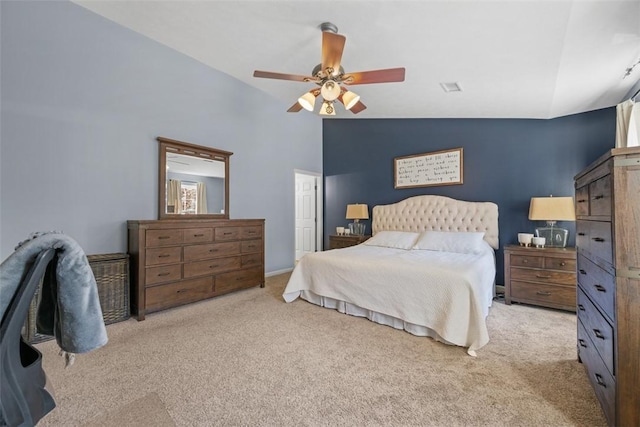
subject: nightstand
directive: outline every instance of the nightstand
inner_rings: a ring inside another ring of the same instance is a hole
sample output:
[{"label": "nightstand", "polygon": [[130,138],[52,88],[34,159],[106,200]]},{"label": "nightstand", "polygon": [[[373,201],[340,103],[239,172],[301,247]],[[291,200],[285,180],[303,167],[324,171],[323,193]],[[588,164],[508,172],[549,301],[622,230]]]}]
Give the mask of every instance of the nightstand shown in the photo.
[{"label": "nightstand", "polygon": [[366,235],[329,235],[329,249],[335,249],[348,247],[357,245],[369,239],[372,236]]},{"label": "nightstand", "polygon": [[515,245],[507,245],[504,250],[505,280],[505,302],[509,305],[513,302],[518,302],[576,312],[576,248],[544,248],[526,247]]}]

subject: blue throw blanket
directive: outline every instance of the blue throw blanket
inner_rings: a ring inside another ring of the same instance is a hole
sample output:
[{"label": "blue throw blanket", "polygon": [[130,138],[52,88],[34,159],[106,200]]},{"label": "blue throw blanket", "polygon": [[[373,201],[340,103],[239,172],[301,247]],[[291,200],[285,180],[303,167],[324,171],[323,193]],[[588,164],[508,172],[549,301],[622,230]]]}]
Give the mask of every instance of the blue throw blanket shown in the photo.
[{"label": "blue throw blanket", "polygon": [[56,249],[57,258],[55,279],[49,281],[46,276],[42,286],[42,296],[37,315],[37,328],[40,333],[55,336],[58,344],[63,351],[70,353],[84,353],[102,347],[108,341],[100,304],[96,282],[85,253],[75,240],[61,233],[36,233],[29,239],[21,243],[16,249],[0,266],[0,319],[3,317],[16,290],[23,280],[36,257],[41,251],[51,248]]}]

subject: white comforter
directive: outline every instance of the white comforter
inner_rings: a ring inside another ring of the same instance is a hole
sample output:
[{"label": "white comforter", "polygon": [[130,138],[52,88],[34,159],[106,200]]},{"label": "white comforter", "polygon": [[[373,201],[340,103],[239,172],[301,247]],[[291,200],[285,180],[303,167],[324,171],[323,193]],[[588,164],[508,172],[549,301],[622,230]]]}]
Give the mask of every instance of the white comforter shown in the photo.
[{"label": "white comforter", "polygon": [[[408,250],[362,245],[352,247],[309,254],[303,257],[293,271],[283,295],[286,302],[291,302],[300,297],[316,304],[335,307],[335,303],[327,304],[321,303],[324,299],[341,301],[380,315],[400,320],[404,329],[417,335],[427,335],[450,344],[467,347],[470,355],[490,341],[485,320],[494,295],[495,259],[493,250],[487,244],[486,251],[479,255],[420,250]],[[378,323],[391,324],[386,320]]]}]

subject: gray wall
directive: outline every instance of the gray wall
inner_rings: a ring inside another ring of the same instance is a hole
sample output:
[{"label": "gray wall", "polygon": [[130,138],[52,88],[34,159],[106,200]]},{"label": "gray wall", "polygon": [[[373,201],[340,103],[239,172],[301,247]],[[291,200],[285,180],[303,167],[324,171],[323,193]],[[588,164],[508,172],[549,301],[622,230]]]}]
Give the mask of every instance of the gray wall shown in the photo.
[{"label": "gray wall", "polygon": [[60,230],[77,240],[88,254],[126,251],[126,219],[157,219],[158,135],[234,152],[230,164],[230,218],[266,218],[266,271],[271,272],[292,267],[294,258],[294,169],[321,172],[322,145],[321,120],[317,115],[285,113],[288,106],[232,78],[69,2],[4,2],[0,3],[1,38],[0,223],[0,259],[5,259],[19,242],[35,231]]}]

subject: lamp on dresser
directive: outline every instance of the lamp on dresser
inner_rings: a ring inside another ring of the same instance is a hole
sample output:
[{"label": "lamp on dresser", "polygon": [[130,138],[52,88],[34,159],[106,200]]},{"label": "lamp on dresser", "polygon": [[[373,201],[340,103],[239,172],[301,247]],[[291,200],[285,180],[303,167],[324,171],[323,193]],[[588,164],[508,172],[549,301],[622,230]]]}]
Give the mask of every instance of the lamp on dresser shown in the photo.
[{"label": "lamp on dresser", "polygon": [[351,219],[355,221],[349,224],[350,233],[356,235],[364,235],[365,229],[365,224],[358,222],[362,219],[369,219],[368,208],[368,204],[348,204],[346,212],[346,219]]},{"label": "lamp on dresser", "polygon": [[550,196],[548,197],[535,197],[531,198],[529,214],[529,220],[540,221],[546,221],[547,227],[539,227],[535,229],[536,237],[545,237],[545,244],[549,247],[558,247],[562,248],[566,247],[569,230],[555,226],[557,221],[575,221],[575,211],[573,197],[556,197]]}]

